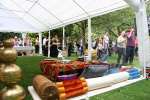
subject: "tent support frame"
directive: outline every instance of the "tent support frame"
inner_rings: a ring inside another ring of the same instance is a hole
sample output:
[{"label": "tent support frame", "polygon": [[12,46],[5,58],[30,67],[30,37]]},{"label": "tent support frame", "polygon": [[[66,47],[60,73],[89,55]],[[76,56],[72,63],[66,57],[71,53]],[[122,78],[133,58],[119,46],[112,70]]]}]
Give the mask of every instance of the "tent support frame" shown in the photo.
[{"label": "tent support frame", "polygon": [[39,54],[42,55],[42,33],[40,31],[39,36]]},{"label": "tent support frame", "polygon": [[86,60],[90,60],[88,61],[92,60],[92,38],[91,25],[91,18],[89,16],[88,21],[88,59]]}]

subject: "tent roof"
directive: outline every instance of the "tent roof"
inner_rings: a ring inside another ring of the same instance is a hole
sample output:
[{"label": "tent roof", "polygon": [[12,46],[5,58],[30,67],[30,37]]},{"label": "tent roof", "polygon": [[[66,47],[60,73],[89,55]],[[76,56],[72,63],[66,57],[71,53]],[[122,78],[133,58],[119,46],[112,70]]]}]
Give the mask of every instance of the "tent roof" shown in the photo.
[{"label": "tent roof", "polygon": [[93,17],[101,15],[117,10],[124,8],[128,6],[124,1],[125,0],[0,0],[0,30],[1,32],[8,31],[27,32],[40,32],[45,31],[67,25],[83,20],[87,19],[89,17]]}]

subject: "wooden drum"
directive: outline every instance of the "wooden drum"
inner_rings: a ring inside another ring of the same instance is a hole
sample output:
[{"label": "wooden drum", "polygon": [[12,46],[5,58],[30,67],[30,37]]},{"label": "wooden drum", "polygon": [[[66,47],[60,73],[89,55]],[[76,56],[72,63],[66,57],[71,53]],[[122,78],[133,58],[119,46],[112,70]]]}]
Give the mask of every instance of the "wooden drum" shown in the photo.
[{"label": "wooden drum", "polygon": [[42,100],[59,100],[59,95],[58,90],[55,84],[51,81],[45,77],[41,75],[38,75],[34,77],[33,82],[33,86],[38,94],[40,96]]}]

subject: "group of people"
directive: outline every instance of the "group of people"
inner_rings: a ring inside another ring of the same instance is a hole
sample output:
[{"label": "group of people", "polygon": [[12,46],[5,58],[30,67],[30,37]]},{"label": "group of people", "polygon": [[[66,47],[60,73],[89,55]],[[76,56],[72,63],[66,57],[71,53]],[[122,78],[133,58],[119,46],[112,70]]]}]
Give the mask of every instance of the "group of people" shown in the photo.
[{"label": "group of people", "polygon": [[[52,57],[56,57],[60,54],[58,53],[62,53],[64,57],[65,56],[69,56],[68,57],[72,55],[72,53],[74,53],[79,56],[82,56],[83,54],[83,47],[81,43],[79,42],[80,43],[76,42],[73,42],[68,40],[64,48],[62,47],[62,43],[61,41],[60,43],[61,39],[60,40],[56,34],[55,36],[54,36],[49,40],[51,40],[50,43],[50,56]],[[43,45],[42,47],[44,56],[47,56],[48,52],[48,39],[49,38],[45,37],[43,39]],[[38,39],[37,40],[38,42]]]},{"label": "group of people", "polygon": [[[114,51],[114,47],[118,55],[117,62],[119,64],[132,64],[133,62],[134,56],[138,49],[137,48],[138,42],[135,34],[135,30],[132,28],[131,28],[126,31],[122,31],[119,35],[115,43],[110,40],[108,32],[105,33],[102,37],[98,38],[94,41],[93,40],[92,46],[97,52],[97,59],[104,60],[109,56],[107,55],[112,55],[110,54]],[[55,36],[51,38],[50,47],[50,56],[53,57],[57,57],[59,53],[59,50],[62,50],[62,44],[59,40],[56,34]],[[85,53],[84,52],[83,48],[82,43],[73,42],[75,43],[69,42],[67,45],[67,49],[65,49],[69,57],[70,55],[71,57],[71,53],[74,52],[80,56],[81,56]],[[43,51],[43,53],[46,57],[48,53],[48,38],[46,37],[44,38],[43,39],[43,47],[42,45]],[[38,48],[39,48],[39,44],[38,39],[39,41],[38,36],[35,42],[35,47]]]},{"label": "group of people", "polygon": [[102,61],[107,60],[108,56],[112,54],[112,52],[116,52],[118,54],[117,61],[118,64],[124,64],[122,65],[128,64],[132,64],[134,59],[134,55],[136,55],[137,57],[138,52],[137,54],[138,48],[138,42],[135,32],[136,31],[132,28],[131,28],[126,31],[122,31],[119,35],[116,41],[116,42],[111,41],[111,38],[110,40],[109,35],[107,31],[104,35],[104,36],[101,37],[96,39],[94,43],[93,41],[93,50],[94,48],[97,52],[97,59],[100,59]]},{"label": "group of people", "polygon": [[103,61],[105,61],[108,55],[111,55],[110,46],[111,48],[110,38],[109,40],[108,32],[107,32],[104,34],[105,35],[99,38],[97,38],[95,42],[94,41],[92,46],[94,50],[95,48],[97,52],[97,59],[99,59]]},{"label": "group of people", "polygon": [[30,38],[27,36],[24,38],[18,38],[16,35],[14,38],[14,46],[18,47],[19,46],[32,46],[32,42]]},{"label": "group of people", "polygon": [[[119,64],[124,64],[122,65],[127,64],[132,64],[134,59],[134,55],[136,51],[137,53],[138,47],[137,49],[138,43],[135,33],[135,31],[132,27],[131,29],[129,29],[126,31],[122,31],[118,37],[117,40],[117,51],[118,55],[117,62]],[[121,61],[122,58],[122,63]]]},{"label": "group of people", "polygon": [[[73,51],[73,46],[72,42],[67,43],[67,48],[65,44],[65,47],[64,49],[66,50],[63,50],[62,44],[60,37],[59,39],[57,35],[56,35],[52,37],[51,36],[50,43],[50,57],[58,57],[58,54],[61,52],[63,52],[64,56],[65,55],[71,56],[71,54]],[[48,51],[49,47],[48,49],[49,41],[47,37],[44,37],[42,40],[42,48],[43,54],[44,56],[48,56]],[[39,37],[36,37],[35,44],[35,53],[39,53]],[[64,52],[65,51],[67,52]]]},{"label": "group of people", "polygon": [[[59,52],[59,49],[61,49],[59,39],[56,34],[55,36],[50,39],[50,56],[53,57],[57,57]],[[42,43],[42,47],[43,55],[46,56],[48,55],[48,47],[49,41],[47,37],[44,37]],[[38,40],[38,39],[37,38],[37,40]]]}]

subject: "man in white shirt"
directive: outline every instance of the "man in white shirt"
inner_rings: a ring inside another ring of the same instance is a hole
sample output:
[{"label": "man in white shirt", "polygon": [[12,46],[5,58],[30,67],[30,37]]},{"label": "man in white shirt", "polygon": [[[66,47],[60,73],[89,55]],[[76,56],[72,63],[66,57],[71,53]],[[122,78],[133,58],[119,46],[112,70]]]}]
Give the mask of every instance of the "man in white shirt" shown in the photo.
[{"label": "man in white shirt", "polygon": [[106,32],[103,38],[103,43],[104,49],[106,53],[107,54],[108,54],[109,42],[108,32]]},{"label": "man in white shirt", "polygon": [[46,36],[43,40],[43,46],[45,46],[47,41],[47,40]]},{"label": "man in white shirt", "polygon": [[45,55],[46,51],[45,53],[46,49],[45,51],[46,47],[47,38],[45,36],[42,43],[43,43],[42,49],[44,50],[42,50],[44,54],[45,56],[46,54]]}]

